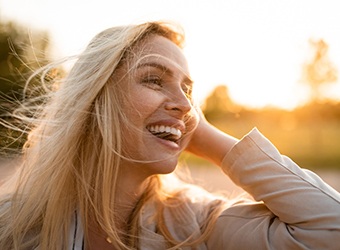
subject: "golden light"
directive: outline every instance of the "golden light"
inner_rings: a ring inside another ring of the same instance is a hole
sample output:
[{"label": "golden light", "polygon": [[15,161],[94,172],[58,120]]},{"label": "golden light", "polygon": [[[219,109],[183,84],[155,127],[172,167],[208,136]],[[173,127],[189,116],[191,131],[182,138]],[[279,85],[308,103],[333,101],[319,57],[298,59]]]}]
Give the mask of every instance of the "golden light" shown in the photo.
[{"label": "golden light", "polygon": [[[111,26],[134,23],[147,20],[173,20],[184,26],[187,36],[187,45],[185,49],[193,77],[196,83],[195,94],[201,102],[217,85],[224,84],[228,86],[232,99],[241,104],[255,107],[276,106],[287,108],[292,108],[306,100],[308,94],[305,86],[298,84],[301,77],[301,66],[308,56],[308,39],[313,38],[323,38],[330,46],[330,57],[336,66],[340,68],[340,16],[337,11],[340,6],[340,2],[335,0],[326,2],[302,0],[298,1],[262,0],[258,1],[190,0],[159,1],[155,0],[139,1],[124,1],[116,2],[99,0],[94,3],[77,0],[72,1],[62,0],[57,2],[38,0],[34,1],[14,0],[0,0],[0,13],[4,18],[17,20],[25,24],[40,27],[48,30],[51,34],[54,44],[53,53],[57,57],[79,53],[85,46],[92,36],[103,29]],[[333,98],[340,98],[340,89],[339,84],[334,84],[331,89],[324,90]]]}]

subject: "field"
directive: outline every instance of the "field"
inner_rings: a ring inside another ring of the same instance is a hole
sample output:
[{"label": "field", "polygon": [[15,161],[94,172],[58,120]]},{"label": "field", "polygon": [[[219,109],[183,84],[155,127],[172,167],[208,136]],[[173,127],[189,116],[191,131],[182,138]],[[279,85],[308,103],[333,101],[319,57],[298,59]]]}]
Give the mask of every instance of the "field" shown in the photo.
[{"label": "field", "polygon": [[290,157],[302,167],[315,170],[336,169],[340,171],[340,121],[316,120],[312,123],[305,122],[301,123],[296,122],[292,117],[283,116],[279,119],[273,120],[252,118],[246,119],[217,120],[212,122],[212,123],[224,131],[240,138],[250,131],[255,126],[278,148],[281,153]]}]

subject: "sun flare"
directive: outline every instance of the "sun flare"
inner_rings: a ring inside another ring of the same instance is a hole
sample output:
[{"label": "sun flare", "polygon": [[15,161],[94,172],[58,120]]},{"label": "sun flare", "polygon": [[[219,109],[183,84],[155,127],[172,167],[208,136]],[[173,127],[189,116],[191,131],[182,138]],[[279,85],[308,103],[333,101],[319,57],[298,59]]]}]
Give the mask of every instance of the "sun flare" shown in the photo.
[{"label": "sun flare", "polygon": [[[252,107],[275,106],[291,109],[307,100],[308,92],[306,86],[300,84],[302,63],[309,57],[308,42],[309,38],[323,38],[329,45],[330,49],[329,54],[335,65],[340,67],[340,16],[337,11],[340,6],[340,1],[328,1],[321,5],[318,1],[303,0],[299,1],[225,1],[221,0],[207,1],[197,1],[191,0],[185,1],[175,0],[165,5],[161,1],[149,0],[142,3],[138,1],[120,2],[119,4],[108,1],[99,0],[97,4],[85,4],[80,0],[73,0],[71,6],[67,0],[60,0],[57,5],[49,1],[38,1],[34,3],[21,0],[0,0],[1,9],[0,13],[5,19],[18,21],[25,25],[46,29],[51,34],[54,56],[61,57],[80,53],[92,36],[104,29],[111,26],[134,23],[147,20],[169,20],[177,22],[183,26],[187,37],[185,52],[187,56],[193,77],[196,83],[195,94],[201,103],[217,85],[225,84],[228,88],[231,97],[235,102]],[[323,91],[331,98],[340,98],[340,88],[338,83]],[[82,5],[82,12],[77,8]]]}]

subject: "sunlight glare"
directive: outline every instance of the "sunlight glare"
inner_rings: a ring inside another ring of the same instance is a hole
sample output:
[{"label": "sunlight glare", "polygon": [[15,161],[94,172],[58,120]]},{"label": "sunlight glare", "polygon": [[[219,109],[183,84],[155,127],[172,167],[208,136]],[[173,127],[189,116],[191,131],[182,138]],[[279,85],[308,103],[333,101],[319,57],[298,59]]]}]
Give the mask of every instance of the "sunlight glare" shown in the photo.
[{"label": "sunlight glare", "polygon": [[[100,31],[111,26],[135,23],[148,20],[169,20],[177,22],[184,27],[187,37],[185,52],[196,85],[194,92],[201,103],[215,87],[222,84],[228,86],[231,97],[236,103],[254,107],[277,106],[290,109],[306,100],[308,93],[305,86],[299,84],[301,73],[301,65],[307,58],[308,38],[323,38],[329,44],[331,58],[336,66],[340,67],[340,16],[338,12],[340,5],[337,1],[327,1],[320,5],[321,2],[304,0],[298,1],[263,0],[259,1],[225,1],[221,0],[203,1],[189,0],[185,1],[177,0],[167,2],[152,0],[141,1],[131,0],[116,2],[97,0],[96,4],[79,0],[70,1],[66,0],[60,0],[57,4],[53,1],[37,0],[33,1],[15,0],[0,0],[0,14],[7,19],[13,19],[25,25],[47,29],[50,33],[53,40],[53,55],[57,58],[68,56],[81,52],[91,38]],[[324,91],[334,98],[340,98],[339,82],[331,90]]]}]

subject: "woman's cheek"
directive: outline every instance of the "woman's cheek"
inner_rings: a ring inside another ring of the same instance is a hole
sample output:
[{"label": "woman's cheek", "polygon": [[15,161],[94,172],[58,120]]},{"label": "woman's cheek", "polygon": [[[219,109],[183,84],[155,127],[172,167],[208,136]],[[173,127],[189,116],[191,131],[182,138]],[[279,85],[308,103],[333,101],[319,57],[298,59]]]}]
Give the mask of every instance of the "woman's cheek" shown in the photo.
[{"label": "woman's cheek", "polygon": [[134,105],[136,109],[143,113],[147,113],[152,111],[158,108],[165,100],[165,99],[164,95],[159,92],[149,89],[144,89],[136,92],[134,100]]},{"label": "woman's cheek", "polygon": [[194,132],[197,127],[199,122],[200,116],[198,112],[200,112],[194,107],[192,107],[192,108],[188,115],[188,121],[187,119],[186,125],[188,130]]}]

